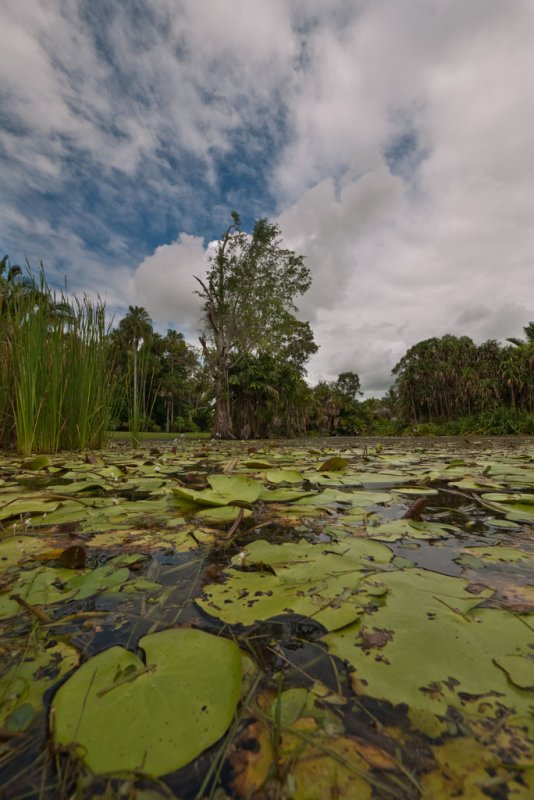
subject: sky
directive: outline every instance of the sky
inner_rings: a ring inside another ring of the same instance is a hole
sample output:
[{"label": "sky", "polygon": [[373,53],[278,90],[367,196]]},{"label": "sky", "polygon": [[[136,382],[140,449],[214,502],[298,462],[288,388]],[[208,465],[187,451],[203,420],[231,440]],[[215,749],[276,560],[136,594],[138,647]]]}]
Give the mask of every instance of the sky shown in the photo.
[{"label": "sky", "polygon": [[117,321],[130,304],[144,306],[159,329],[175,328],[197,343],[200,313],[193,275],[205,274],[208,245],[223,234],[235,209],[249,231],[256,219],[266,217],[280,225],[285,245],[304,255],[313,277],[312,289],[299,300],[300,318],[310,320],[319,350],[309,363],[308,380],[335,380],[340,371],[357,371],[366,395],[380,395],[392,384],[391,369],[410,347],[423,339],[448,333],[471,336],[476,342],[519,335],[534,314],[534,0],[113,0],[1,0],[0,11],[0,249],[15,263],[44,264],[50,281],[77,293],[100,294]]}]

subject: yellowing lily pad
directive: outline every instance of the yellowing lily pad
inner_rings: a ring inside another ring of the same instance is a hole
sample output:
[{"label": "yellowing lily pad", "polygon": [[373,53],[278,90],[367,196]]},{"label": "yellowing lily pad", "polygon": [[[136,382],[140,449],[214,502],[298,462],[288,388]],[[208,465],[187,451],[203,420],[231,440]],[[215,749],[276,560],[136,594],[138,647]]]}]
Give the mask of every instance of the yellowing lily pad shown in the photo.
[{"label": "yellowing lily pad", "polygon": [[302,483],[303,477],[301,473],[295,470],[268,470],[265,474],[267,481],[274,484],[283,483]]}]

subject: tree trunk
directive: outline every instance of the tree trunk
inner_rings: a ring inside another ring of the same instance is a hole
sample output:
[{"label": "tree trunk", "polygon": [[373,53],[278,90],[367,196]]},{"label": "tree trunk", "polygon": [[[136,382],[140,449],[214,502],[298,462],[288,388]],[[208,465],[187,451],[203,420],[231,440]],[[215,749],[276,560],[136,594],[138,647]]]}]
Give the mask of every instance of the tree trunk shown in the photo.
[{"label": "tree trunk", "polygon": [[166,413],[165,432],[169,433],[171,429],[170,416],[170,405],[169,398],[168,394],[165,398],[165,409]]},{"label": "tree trunk", "polygon": [[134,342],[134,358],[133,381],[133,412],[136,417],[138,413],[138,385],[137,362],[137,348]]},{"label": "tree trunk", "polygon": [[232,428],[232,422],[230,408],[230,402],[227,370],[220,366],[215,375],[215,416],[212,431],[212,435],[216,438],[227,439],[231,439],[235,438]]}]

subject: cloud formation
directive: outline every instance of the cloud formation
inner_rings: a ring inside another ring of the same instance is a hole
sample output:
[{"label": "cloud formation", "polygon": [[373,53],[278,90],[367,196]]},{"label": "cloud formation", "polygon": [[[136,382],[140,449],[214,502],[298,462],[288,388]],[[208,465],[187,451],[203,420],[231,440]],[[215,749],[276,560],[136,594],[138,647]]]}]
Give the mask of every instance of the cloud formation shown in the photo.
[{"label": "cloud formation", "polygon": [[368,393],[383,391],[389,384],[392,365],[418,340],[446,333],[467,334],[478,340],[516,335],[534,315],[532,273],[534,194],[534,110],[530,101],[534,91],[534,7],[530,0],[356,0],[152,0],[111,4],[103,0],[4,0],[0,12],[4,43],[0,55],[0,241],[14,259],[43,260],[58,283],[66,273],[72,289],[100,291],[119,314],[128,304],[143,305],[162,328],[172,323],[193,339],[199,324],[193,274],[205,266],[207,243],[225,230],[231,208],[237,209],[248,227],[261,215],[278,220],[288,245],[305,254],[313,275],[313,287],[301,302],[301,315],[311,321],[320,350],[310,363],[310,379],[334,379],[341,370],[355,369]]}]

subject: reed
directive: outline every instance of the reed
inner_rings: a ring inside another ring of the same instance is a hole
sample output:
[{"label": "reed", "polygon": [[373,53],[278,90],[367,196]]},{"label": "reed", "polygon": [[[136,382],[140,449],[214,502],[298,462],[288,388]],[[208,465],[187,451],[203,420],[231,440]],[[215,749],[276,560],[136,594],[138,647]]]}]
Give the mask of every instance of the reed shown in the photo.
[{"label": "reed", "polygon": [[148,422],[152,413],[158,391],[156,384],[156,369],[148,346],[143,342],[136,353],[131,353],[128,362],[127,386],[129,417],[129,430],[131,438],[132,447],[138,447],[140,442],[140,433],[146,431]]},{"label": "reed", "polygon": [[63,449],[100,448],[105,440],[113,399],[114,383],[108,359],[108,328],[105,318],[105,305],[99,300],[93,302],[86,298],[69,298],[63,292],[59,296],[48,286],[42,269],[39,280],[27,280],[12,292],[9,302],[4,306],[0,329],[0,367],[2,382],[0,393],[0,446],[8,446],[15,441],[19,451],[24,455],[41,452],[51,453]]}]

